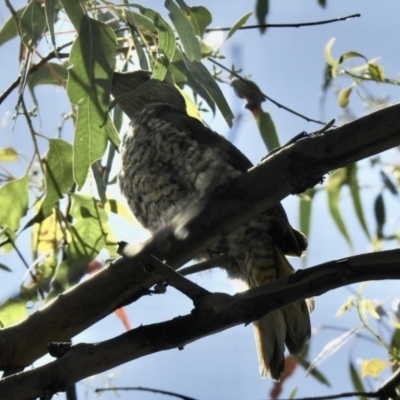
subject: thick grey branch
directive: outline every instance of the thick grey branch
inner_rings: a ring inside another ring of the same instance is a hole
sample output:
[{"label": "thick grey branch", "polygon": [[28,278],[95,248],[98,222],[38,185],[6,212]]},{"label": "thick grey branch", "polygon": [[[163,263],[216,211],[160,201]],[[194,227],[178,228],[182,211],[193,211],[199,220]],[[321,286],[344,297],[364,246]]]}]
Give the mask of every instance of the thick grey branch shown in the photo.
[{"label": "thick grey branch", "polygon": [[334,169],[348,165],[356,161],[391,148],[400,145],[400,104],[379,111],[321,135],[299,141],[265,159],[262,163],[231,182],[213,195],[210,200],[185,226],[186,236],[175,234],[176,226],[170,226],[159,232],[147,242],[131,251],[132,257],[118,260],[110,267],[101,271],[90,279],[67,291],[20,323],[0,331],[0,368],[7,371],[14,371],[25,367],[47,352],[47,343],[54,341],[66,341],[112,312],[121,305],[129,303],[143,295],[158,280],[144,271],[142,265],[151,262],[149,255],[153,255],[174,268],[182,265],[225,235],[242,225],[258,214],[292,193],[297,192],[318,181],[321,176]]},{"label": "thick grey branch", "polygon": [[0,392],[4,400],[18,400],[40,396],[44,390],[62,391],[70,385],[86,377],[103,372],[123,363],[163,350],[179,348],[201,338],[237,325],[254,321],[266,313],[303,298],[322,294],[328,291],[349,284],[369,280],[400,279],[400,270],[399,265],[400,249],[378,253],[366,254],[323,264],[319,266],[300,271],[291,276],[263,286],[232,296],[210,293],[191,314],[165,322],[140,327],[101,343],[93,344],[79,344],[73,347],[62,357],[42,367],[8,377],[0,381]]}]

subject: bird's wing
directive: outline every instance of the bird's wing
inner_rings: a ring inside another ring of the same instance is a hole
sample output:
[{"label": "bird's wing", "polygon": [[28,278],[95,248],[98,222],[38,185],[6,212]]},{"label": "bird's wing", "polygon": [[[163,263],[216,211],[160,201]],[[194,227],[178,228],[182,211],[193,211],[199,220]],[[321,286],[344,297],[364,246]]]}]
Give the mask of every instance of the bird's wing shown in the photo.
[{"label": "bird's wing", "polygon": [[[217,147],[223,150],[228,162],[236,169],[240,171],[245,172],[254,166],[249,159],[238,149],[233,144],[217,133],[208,128],[199,120],[191,117],[170,105],[163,103],[156,103],[152,105],[157,107],[157,117],[176,127],[178,129],[190,133],[193,139],[207,147]],[[276,217],[277,226],[279,225],[278,233],[274,236],[278,245],[284,253],[288,255],[299,256],[306,250],[307,245],[307,241],[304,235],[293,228],[289,222],[285,211],[280,202],[268,210],[272,216]]]}]

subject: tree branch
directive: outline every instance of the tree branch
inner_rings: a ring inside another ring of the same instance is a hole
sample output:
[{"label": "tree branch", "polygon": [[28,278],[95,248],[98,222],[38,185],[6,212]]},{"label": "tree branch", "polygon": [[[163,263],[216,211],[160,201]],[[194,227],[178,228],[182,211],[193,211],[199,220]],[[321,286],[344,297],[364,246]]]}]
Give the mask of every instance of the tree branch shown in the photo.
[{"label": "tree branch", "polygon": [[[8,377],[0,381],[0,392],[4,400],[25,399],[39,396],[45,391],[54,393],[65,390],[68,386],[86,377],[97,374],[124,363],[157,352],[169,349],[180,348],[196,340],[240,324],[247,324],[274,310],[301,299],[319,295],[333,289],[356,282],[387,279],[400,279],[400,250],[366,254],[330,262],[305,270],[298,271],[293,275],[233,296],[219,293],[209,293],[190,314],[164,322],[140,327],[103,342],[94,344],[76,344],[60,358],[44,366]],[[398,377],[391,381],[397,381]]]},{"label": "tree branch", "polygon": [[[216,192],[204,206],[184,227],[187,234],[184,238],[175,234],[179,226],[179,220],[159,232],[147,242],[138,246],[127,245],[131,258],[121,258],[89,279],[64,293],[19,323],[0,330],[0,368],[10,372],[22,369],[47,352],[47,343],[68,340],[121,306],[132,302],[144,295],[157,280],[144,270],[142,266],[152,262],[149,255],[153,255],[174,268],[182,265],[235,229],[290,194],[298,192],[318,182],[322,176],[332,170],[400,145],[400,105],[395,105],[369,115],[326,133],[301,140],[268,157],[259,165],[229,183]],[[310,295],[304,292],[303,297]]]}]

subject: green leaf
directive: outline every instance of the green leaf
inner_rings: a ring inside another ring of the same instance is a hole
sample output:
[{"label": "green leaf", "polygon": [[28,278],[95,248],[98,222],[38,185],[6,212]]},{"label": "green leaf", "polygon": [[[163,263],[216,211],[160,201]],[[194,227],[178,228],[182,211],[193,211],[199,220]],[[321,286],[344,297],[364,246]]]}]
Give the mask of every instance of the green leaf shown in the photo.
[{"label": "green leaf", "polygon": [[[329,382],[325,376],[316,368],[314,368],[308,373],[312,376],[318,381],[323,384],[329,387],[331,386]],[[306,370],[310,369],[309,368],[311,363],[300,355],[296,357],[298,363]]]},{"label": "green leaf", "polygon": [[54,29],[55,20],[56,12],[56,0],[44,0],[45,12],[46,21],[48,30],[50,34],[51,41],[53,45],[54,48],[56,48],[55,34]]},{"label": "green leaf", "polygon": [[158,34],[158,52],[161,54],[156,58],[153,70],[153,79],[163,80],[167,72],[168,67],[174,55],[176,46],[174,33],[172,29],[161,16],[160,14],[150,9],[139,6],[139,10],[143,15],[147,17],[153,22]]},{"label": "green leaf", "polygon": [[[365,392],[365,389],[359,376],[356,369],[352,363],[353,362],[349,362],[350,375],[353,385],[354,389],[358,392]],[[360,396],[359,399],[362,400],[367,400],[367,398],[363,396]]]},{"label": "green leaf", "polygon": [[0,227],[8,227],[14,231],[19,228],[21,218],[26,214],[28,207],[28,176],[24,175],[23,177],[9,182],[3,185],[0,189],[1,206],[0,209]]},{"label": "green leaf", "polygon": [[4,302],[0,305],[0,328],[5,327],[22,320],[27,316],[26,301],[27,300],[19,298],[20,299],[9,299]]},{"label": "green leaf", "polygon": [[12,272],[12,270],[8,267],[5,265],[1,263],[0,264],[0,269],[1,269],[8,272]]},{"label": "green leaf", "polygon": [[384,238],[383,237],[383,229],[386,219],[385,205],[384,204],[382,192],[376,197],[374,205],[374,210],[377,227],[376,228],[376,235],[378,239]]},{"label": "green leaf", "polygon": [[21,33],[22,37],[22,41],[27,48],[31,51],[33,51],[46,28],[46,19],[43,7],[41,7],[40,3],[35,0],[31,0],[28,6],[25,11],[21,17],[20,24]]},{"label": "green leaf", "polygon": [[[258,22],[258,24],[263,25],[267,24],[266,23],[266,17],[269,11],[269,0],[257,0],[256,7],[256,15]],[[266,29],[266,27],[260,27],[260,33],[264,33]]]},{"label": "green leaf", "polygon": [[[13,15],[10,15],[4,23],[2,27],[0,29],[0,46],[7,42],[8,41],[19,35],[19,31],[18,28],[17,23]],[[16,15],[20,21],[21,17],[28,6],[24,6],[16,10]]]},{"label": "green leaf", "polygon": [[311,212],[312,206],[312,201],[316,192],[315,188],[310,188],[306,192],[302,194],[299,205],[300,231],[304,233],[308,237],[310,232]]},{"label": "green leaf", "polygon": [[371,62],[369,62],[368,65],[368,71],[372,79],[373,79],[378,82],[383,82],[384,80],[384,71],[383,67],[377,65]]},{"label": "green leaf", "polygon": [[32,225],[43,221],[52,214],[52,212],[55,202],[62,198],[64,194],[70,189],[73,184],[72,146],[68,143],[60,139],[49,139],[49,150],[44,160],[46,168],[45,171],[45,179],[46,193],[39,211],[26,225],[25,229]]},{"label": "green leaf", "polygon": [[398,196],[399,192],[397,187],[391,180],[387,174],[382,170],[381,169],[380,173],[382,180],[385,186],[390,192],[392,194],[395,196]]},{"label": "green leaf", "polygon": [[347,176],[347,182],[349,185],[354,207],[356,212],[357,217],[364,232],[369,240],[371,239],[367,226],[364,216],[359,190],[359,186],[357,176],[357,164],[352,164],[346,168]]},{"label": "green leaf", "polygon": [[73,199],[70,213],[74,218],[76,222],[72,225],[68,225],[70,236],[69,242],[65,249],[67,259],[62,262],[57,266],[53,282],[53,289],[45,300],[49,300],[78,282],[87,272],[88,264],[98,255],[100,251],[108,247],[107,237],[110,235],[110,231],[107,220],[107,215],[102,204],[96,199],[91,196],[76,194],[72,194]]},{"label": "green leaf", "polygon": [[170,18],[173,23],[181,41],[183,47],[186,55],[190,61],[197,60],[195,61],[200,61],[202,57],[201,49],[198,40],[195,36],[193,32],[193,28],[191,24],[188,20],[184,15],[182,11],[176,4],[173,0],[165,0],[165,7],[168,9]]},{"label": "green leaf", "polygon": [[249,12],[244,15],[233,25],[229,31],[225,40],[229,39],[234,33],[246,23],[248,19],[252,14],[252,12]]},{"label": "green leaf", "polygon": [[194,30],[194,34],[202,38],[204,36],[206,28],[211,24],[212,20],[212,16],[208,9],[202,6],[197,6],[189,7],[184,4],[183,0],[177,0],[177,2],[182,9],[186,14],[189,21],[192,25]]},{"label": "green leaf", "polygon": [[260,111],[256,117],[257,124],[262,138],[269,152],[275,148],[279,147],[279,141],[278,137],[273,120],[268,112],[264,112],[260,107]]},{"label": "green leaf", "polygon": [[326,185],[326,189],[328,197],[328,204],[329,210],[334,221],[340,232],[347,242],[350,247],[352,248],[351,240],[349,236],[344,222],[341,216],[339,209],[339,203],[341,190],[346,180],[346,170],[343,168],[336,171],[332,174],[328,180]]},{"label": "green leaf", "polygon": [[327,7],[326,6],[326,0],[318,0],[318,4],[323,8]]},{"label": "green leaf", "polygon": [[188,70],[192,75],[207,92],[214,101],[228,124],[231,128],[233,119],[233,114],[221,90],[210,73],[207,69],[202,63],[195,61],[191,61],[183,54],[182,54],[185,64]]},{"label": "green leaf", "polygon": [[18,159],[18,154],[16,150],[10,147],[6,147],[8,148],[0,148],[0,162],[12,162]]},{"label": "green leaf", "polygon": [[133,18],[133,13],[129,11],[130,12],[126,12],[126,16],[128,21],[128,24],[134,44],[137,56],[139,60],[139,64],[141,69],[145,70],[149,70],[149,67],[146,55],[142,47],[141,41],[139,40],[140,36],[138,33],[138,28],[137,28]]},{"label": "green leaf", "polygon": [[91,163],[102,158],[106,148],[108,131],[109,127],[106,122],[108,111],[111,81],[115,63],[116,37],[112,29],[105,24],[87,17],[83,12],[79,0],[62,0],[66,12],[79,34],[72,47],[69,60],[73,66],[69,71],[67,90],[71,103],[78,106],[73,148],[74,179],[80,189],[84,185]]},{"label": "green leaf", "polygon": [[28,83],[30,87],[47,84],[62,86],[63,83],[67,81],[68,76],[68,72],[66,68],[62,64],[54,63],[49,62],[44,65],[35,72],[29,75],[28,79]]},{"label": "green leaf", "polygon": [[50,215],[55,202],[63,197],[63,194],[69,190],[73,184],[72,146],[68,143],[60,139],[49,139],[49,150],[45,159],[46,169],[45,174],[46,194],[42,204],[42,211],[46,217]]}]

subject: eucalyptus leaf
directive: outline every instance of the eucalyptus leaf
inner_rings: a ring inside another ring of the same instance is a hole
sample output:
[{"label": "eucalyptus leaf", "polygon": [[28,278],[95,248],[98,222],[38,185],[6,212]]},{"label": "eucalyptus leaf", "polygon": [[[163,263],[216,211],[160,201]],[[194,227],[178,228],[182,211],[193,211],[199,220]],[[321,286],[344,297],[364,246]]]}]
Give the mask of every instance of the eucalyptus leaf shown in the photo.
[{"label": "eucalyptus leaf", "polygon": [[0,209],[0,228],[9,227],[10,229],[16,231],[19,227],[21,218],[26,214],[28,207],[28,176],[24,174],[24,176],[6,183],[0,189],[1,206]]},{"label": "eucalyptus leaf", "polygon": [[197,60],[195,61],[200,61],[202,57],[202,54],[200,46],[199,41],[194,34],[192,25],[189,21],[184,15],[180,8],[176,4],[173,0],[165,0],[165,7],[168,9],[170,18],[173,23],[181,41],[183,47],[186,55],[190,61]]}]

